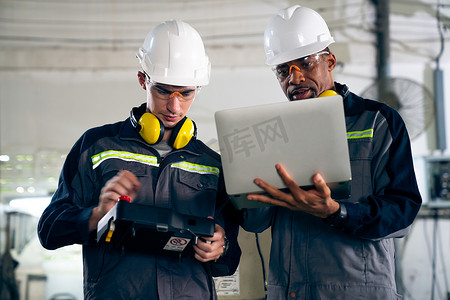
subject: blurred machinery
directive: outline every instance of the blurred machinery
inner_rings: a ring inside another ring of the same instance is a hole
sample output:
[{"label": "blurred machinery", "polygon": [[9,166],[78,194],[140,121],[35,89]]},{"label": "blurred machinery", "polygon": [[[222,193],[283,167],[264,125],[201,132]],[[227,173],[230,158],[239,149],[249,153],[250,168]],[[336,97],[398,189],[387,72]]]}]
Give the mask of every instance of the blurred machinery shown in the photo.
[{"label": "blurred machinery", "polygon": [[429,157],[425,159],[425,164],[427,177],[427,181],[429,196],[428,203],[427,201],[426,205],[433,208],[446,207],[450,207],[450,157]]}]

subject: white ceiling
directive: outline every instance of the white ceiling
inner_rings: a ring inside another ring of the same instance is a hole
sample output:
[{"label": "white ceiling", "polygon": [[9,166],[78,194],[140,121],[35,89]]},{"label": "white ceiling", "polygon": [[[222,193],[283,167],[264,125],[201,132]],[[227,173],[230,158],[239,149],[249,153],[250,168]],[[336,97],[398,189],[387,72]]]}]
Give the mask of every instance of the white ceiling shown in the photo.
[{"label": "white ceiling", "polygon": [[[245,64],[260,64],[264,28],[268,22],[279,9],[295,4],[311,7],[319,11],[326,20],[333,34],[338,37],[338,49],[345,49],[350,44],[368,45],[373,46],[375,42],[374,34],[376,10],[371,0],[315,0],[293,1],[267,0],[174,0],[168,1],[132,0],[0,0],[0,69],[28,69],[81,68],[94,69],[130,67],[130,62],[123,57],[134,56],[135,51],[141,44],[147,32],[158,23],[172,18],[184,20],[196,28],[202,36],[214,66],[239,66]],[[391,19],[391,48],[414,55],[433,57],[438,53],[440,39],[436,18],[438,6],[441,24],[450,28],[450,5],[448,0],[390,0]],[[256,53],[258,55],[229,55],[230,51],[249,53]],[[348,53],[340,58],[349,59]]]}]

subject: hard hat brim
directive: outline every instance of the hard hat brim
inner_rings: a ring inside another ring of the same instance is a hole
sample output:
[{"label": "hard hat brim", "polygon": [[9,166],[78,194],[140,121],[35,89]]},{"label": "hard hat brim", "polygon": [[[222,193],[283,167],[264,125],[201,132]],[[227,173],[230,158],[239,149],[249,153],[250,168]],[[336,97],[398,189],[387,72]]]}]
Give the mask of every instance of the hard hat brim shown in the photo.
[{"label": "hard hat brim", "polygon": [[335,42],[334,38],[330,37],[332,38],[322,42],[318,42],[313,44],[297,48],[291,50],[275,56],[266,59],[266,64],[270,66],[274,66],[292,61],[321,51],[323,50],[331,44]]}]

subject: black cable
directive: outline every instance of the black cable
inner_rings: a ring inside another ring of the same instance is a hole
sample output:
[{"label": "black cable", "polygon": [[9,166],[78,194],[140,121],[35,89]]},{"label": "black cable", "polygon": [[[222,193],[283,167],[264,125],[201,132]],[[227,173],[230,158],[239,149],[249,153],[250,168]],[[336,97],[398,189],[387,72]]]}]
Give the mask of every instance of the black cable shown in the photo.
[{"label": "black cable", "polygon": [[267,284],[265,267],[264,258],[261,249],[259,241],[258,233],[255,233],[255,239],[258,252],[258,253],[260,257],[261,262],[263,279],[264,283],[264,289],[266,293],[266,297],[267,295]]}]

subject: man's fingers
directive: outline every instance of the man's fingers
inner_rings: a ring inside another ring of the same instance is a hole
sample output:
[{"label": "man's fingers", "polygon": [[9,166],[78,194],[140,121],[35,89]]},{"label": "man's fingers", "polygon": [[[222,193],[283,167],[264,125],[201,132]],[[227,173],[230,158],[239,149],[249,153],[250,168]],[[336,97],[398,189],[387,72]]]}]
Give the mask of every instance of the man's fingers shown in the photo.
[{"label": "man's fingers", "polygon": [[140,188],[141,184],[137,177],[132,173],[131,172],[126,170],[123,170],[118,173],[117,183],[118,182],[120,186],[126,190],[126,195],[127,193],[130,197],[135,195]]},{"label": "man's fingers", "polygon": [[288,202],[274,198],[259,194],[250,194],[246,196],[248,200],[258,201],[258,202],[270,204],[284,207],[288,208],[292,207]]},{"label": "man's fingers", "polygon": [[[279,199],[284,200],[288,194],[285,193],[274,187],[263,180],[259,178],[256,178],[254,181],[255,184],[273,197],[277,199]],[[265,195],[255,194],[256,195],[260,196],[264,196]]]},{"label": "man's fingers", "polygon": [[104,187],[102,192],[104,196],[113,197],[112,199],[117,200],[119,196],[124,195],[128,195],[132,200],[136,195],[140,187],[140,183],[137,177],[132,173],[130,171],[122,170],[114,177],[107,182]]},{"label": "man's fingers", "polygon": [[219,245],[219,243],[217,242],[208,243],[208,241],[202,241],[200,238],[197,243],[197,245],[194,245],[195,257],[198,260],[204,262],[218,259],[223,252],[223,245]]},{"label": "man's fingers", "polygon": [[278,173],[289,190],[290,190],[291,194],[283,192],[267,183],[260,178],[256,178],[253,182],[257,185],[270,195],[270,197],[265,195],[257,194],[253,194],[247,199],[259,201],[265,203],[291,208],[296,206],[296,201],[293,195],[294,195],[298,198],[302,197],[303,190],[299,188],[295,181],[291,177],[283,166],[279,164],[275,166]]},{"label": "man's fingers", "polygon": [[290,196],[289,198],[289,202],[291,205],[295,205],[298,201],[299,200],[303,200],[305,196],[304,195],[305,191],[298,186],[298,185],[283,166],[281,164],[277,164],[275,167],[279,175],[282,179],[284,183],[294,197],[288,194],[286,194]]},{"label": "man's fingers", "polygon": [[319,173],[318,173],[313,176],[313,181],[316,189],[323,198],[331,196],[331,191],[330,189],[323,178]]}]

